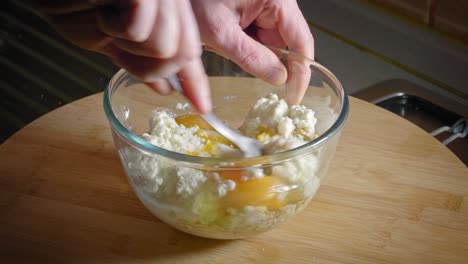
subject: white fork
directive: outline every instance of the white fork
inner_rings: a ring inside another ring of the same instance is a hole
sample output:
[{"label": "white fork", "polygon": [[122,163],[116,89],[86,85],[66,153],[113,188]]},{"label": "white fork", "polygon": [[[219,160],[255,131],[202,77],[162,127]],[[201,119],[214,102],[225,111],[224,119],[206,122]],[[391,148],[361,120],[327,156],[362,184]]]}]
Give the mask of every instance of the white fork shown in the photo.
[{"label": "white fork", "polygon": [[[244,157],[254,157],[262,155],[262,144],[255,139],[247,137],[230,128],[224,123],[212,112],[200,116],[207,122],[207,123],[211,125],[214,129],[233,143],[243,152]],[[178,78],[176,75],[170,75],[167,79],[170,84],[176,91],[185,96],[185,94],[182,88]],[[128,80],[128,84],[143,83],[131,76],[128,77],[131,78]]]}]

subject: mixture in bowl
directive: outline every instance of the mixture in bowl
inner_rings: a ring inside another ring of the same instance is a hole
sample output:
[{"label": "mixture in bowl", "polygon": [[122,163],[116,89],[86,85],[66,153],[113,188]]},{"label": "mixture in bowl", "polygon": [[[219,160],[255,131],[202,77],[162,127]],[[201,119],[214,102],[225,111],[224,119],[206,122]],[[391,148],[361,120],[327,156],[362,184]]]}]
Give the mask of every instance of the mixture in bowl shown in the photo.
[{"label": "mixture in bowl", "polygon": [[[159,156],[148,154],[135,149],[126,148],[124,152],[127,172],[137,194],[147,208],[164,221],[186,232],[202,236],[221,238],[243,237],[252,233],[263,232],[282,222],[303,208],[315,194],[320,184],[318,153],[312,153],[275,164],[267,168],[238,168],[201,170],[175,164],[172,160]],[[301,105],[288,106],[286,102],[275,94],[271,94],[267,97],[260,98],[250,110],[239,130],[244,135],[255,138],[264,145],[263,150],[265,154],[277,153],[298,147],[316,138],[315,125],[317,121],[314,111]],[[143,140],[162,148],[189,155],[207,157],[236,157],[242,155],[235,145],[214,130],[198,115],[187,115],[177,116],[167,110],[158,110],[153,112],[149,122],[150,126],[149,132],[142,135]]]}]

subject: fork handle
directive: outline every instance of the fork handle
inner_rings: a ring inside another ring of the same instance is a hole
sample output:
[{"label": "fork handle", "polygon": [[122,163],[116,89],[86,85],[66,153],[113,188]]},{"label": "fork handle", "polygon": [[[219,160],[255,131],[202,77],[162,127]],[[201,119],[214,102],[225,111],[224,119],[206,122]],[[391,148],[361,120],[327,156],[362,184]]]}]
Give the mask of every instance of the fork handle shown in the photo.
[{"label": "fork handle", "polygon": [[[230,128],[220,120],[217,117],[213,112],[201,115],[201,117],[217,131],[222,135],[232,142],[234,142],[239,148],[242,151],[248,156],[261,156],[260,146],[261,144],[257,141],[247,137],[241,134]],[[182,88],[179,80],[176,75],[170,75],[167,79],[169,83],[176,91],[185,96],[185,94]],[[257,150],[252,149],[253,145]]]}]

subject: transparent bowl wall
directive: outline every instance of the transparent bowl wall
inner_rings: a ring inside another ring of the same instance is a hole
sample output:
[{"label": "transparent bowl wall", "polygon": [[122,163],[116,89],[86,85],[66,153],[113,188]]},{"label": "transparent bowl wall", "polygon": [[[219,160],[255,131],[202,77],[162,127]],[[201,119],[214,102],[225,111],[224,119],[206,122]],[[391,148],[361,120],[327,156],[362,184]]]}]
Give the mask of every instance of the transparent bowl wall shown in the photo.
[{"label": "transparent bowl wall", "polygon": [[[184,97],[176,93],[166,96],[161,96],[142,84],[136,84],[129,82],[129,75],[122,69],[111,79],[104,96],[104,109],[109,120],[115,144],[130,183],[141,202],[158,218],[177,229],[198,236],[222,239],[243,238],[270,230],[302,210],[315,195],[327,172],[328,166],[333,157],[337,142],[348,113],[348,99],[341,85],[334,75],[322,66],[292,53],[276,50],[275,53],[281,53],[283,62],[288,65],[300,59],[302,63],[307,62],[311,70],[311,76],[307,92],[301,103],[314,110],[317,120],[316,131],[319,137],[298,148],[276,154],[246,159],[222,159],[197,157],[172,152],[147,143],[139,136],[149,130],[148,120],[155,109],[166,109],[177,115],[195,113],[194,109],[180,107],[180,103],[188,102]],[[215,113],[232,127],[237,128],[241,125],[249,110],[259,98],[264,97],[273,92],[284,98],[285,88],[271,85],[246,73],[230,61],[210,52],[205,52],[203,56],[204,65],[209,76]],[[235,175],[248,173],[260,169],[267,175],[263,181],[238,183],[237,189],[221,197],[218,184],[210,184],[219,180],[219,175]],[[183,175],[197,175],[203,179],[203,184],[193,185],[192,195],[180,191],[181,186],[189,184]]]}]

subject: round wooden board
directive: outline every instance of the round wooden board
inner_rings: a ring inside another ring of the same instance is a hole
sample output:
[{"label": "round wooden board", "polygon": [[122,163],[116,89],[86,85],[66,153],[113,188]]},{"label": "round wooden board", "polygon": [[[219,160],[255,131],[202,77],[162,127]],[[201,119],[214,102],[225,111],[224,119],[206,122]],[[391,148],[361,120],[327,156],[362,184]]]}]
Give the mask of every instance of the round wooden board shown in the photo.
[{"label": "round wooden board", "polygon": [[468,207],[466,201],[468,194],[468,170],[447,148],[416,126],[393,114],[360,100],[351,98],[351,112],[328,175],[317,196],[303,212],[275,230],[245,240],[221,241],[194,237],[170,228],[148,212],[136,198],[128,184],[114,147],[107,122],[102,109],[102,94],[97,94],[65,106],[38,119],[14,135],[0,147],[0,263],[294,263],[468,263]]}]

